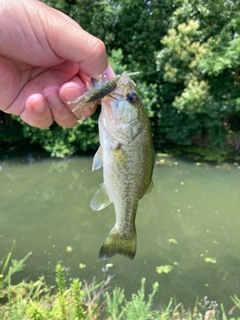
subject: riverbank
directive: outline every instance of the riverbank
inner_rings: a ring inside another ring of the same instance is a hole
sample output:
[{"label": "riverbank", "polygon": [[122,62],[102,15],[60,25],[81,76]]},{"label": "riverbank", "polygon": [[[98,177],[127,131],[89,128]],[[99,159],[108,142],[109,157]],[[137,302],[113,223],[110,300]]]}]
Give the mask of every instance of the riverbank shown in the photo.
[{"label": "riverbank", "polygon": [[[240,155],[237,150],[224,150],[226,151],[218,150],[214,150],[209,148],[203,147],[187,146],[176,146],[178,147],[170,146],[166,146],[159,150],[155,150],[156,155],[157,159],[160,158],[168,158],[173,157],[195,162],[203,162],[216,163],[231,162],[229,163],[240,162]],[[31,144],[23,142],[20,142],[16,145],[12,145],[7,143],[0,145],[0,158],[9,157],[18,157],[22,155],[26,157],[26,154],[31,153],[41,156],[41,158],[48,158],[52,156],[46,150],[42,149],[40,145],[36,144]],[[79,151],[75,153],[75,156],[94,156],[96,150],[92,150],[88,151]],[[59,154],[59,156],[53,156],[56,158],[68,158],[69,156],[63,154]]]},{"label": "riverbank", "polygon": [[152,292],[146,297],[145,288],[146,279],[142,278],[139,284],[139,290],[128,299],[125,296],[124,289],[119,287],[111,288],[111,282],[112,276],[108,276],[102,281],[97,283],[94,279],[92,284],[78,278],[74,278],[67,284],[64,266],[59,263],[56,265],[55,272],[56,286],[49,286],[46,282],[44,276],[40,277],[37,281],[32,281],[28,282],[24,280],[14,285],[11,284],[13,274],[19,272],[23,269],[24,263],[31,254],[31,253],[21,260],[12,260],[12,264],[8,266],[12,252],[13,246],[11,251],[0,266],[2,269],[0,275],[0,320],[7,320],[91,320],[99,319],[106,320],[111,320],[123,319],[130,320],[138,320],[157,319],[161,320],[180,319],[194,319],[198,320],[219,319],[240,319],[237,315],[239,315],[240,301],[236,295],[232,296],[233,307],[228,311],[224,309],[224,304],[219,304],[215,301],[211,301],[206,297],[199,301],[196,297],[195,307],[191,310],[186,310],[182,303],[177,303],[170,296],[168,305],[162,306],[160,302],[156,305],[154,302],[155,295],[159,289],[159,285],[156,281],[152,286]]}]

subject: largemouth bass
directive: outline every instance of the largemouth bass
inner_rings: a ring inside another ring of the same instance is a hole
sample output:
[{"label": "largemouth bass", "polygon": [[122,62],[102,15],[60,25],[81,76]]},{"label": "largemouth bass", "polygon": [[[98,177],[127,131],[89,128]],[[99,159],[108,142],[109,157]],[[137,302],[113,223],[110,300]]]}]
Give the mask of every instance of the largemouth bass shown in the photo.
[{"label": "largemouth bass", "polygon": [[99,259],[105,260],[117,254],[123,255],[133,260],[136,253],[136,236],[135,219],[139,200],[147,193],[153,191],[152,175],[154,163],[154,153],[149,119],[141,100],[135,84],[130,78],[128,73],[124,72],[120,77],[118,81],[119,85],[116,90],[102,98],[102,104],[101,113],[99,119],[99,126],[100,146],[94,157],[92,169],[94,171],[103,167],[103,178],[104,182],[91,200],[91,208],[96,211],[101,210],[112,203],[114,204],[116,219],[115,224],[102,246],[99,253]]}]

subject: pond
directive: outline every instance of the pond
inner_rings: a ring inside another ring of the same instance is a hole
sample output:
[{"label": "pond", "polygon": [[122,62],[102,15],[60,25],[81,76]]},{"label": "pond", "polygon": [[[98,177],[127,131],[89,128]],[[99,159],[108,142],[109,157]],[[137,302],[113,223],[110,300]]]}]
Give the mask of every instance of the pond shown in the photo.
[{"label": "pond", "polygon": [[[23,156],[13,157],[3,155],[0,162],[0,188],[1,192],[0,213],[0,260],[6,256],[14,238],[16,242],[13,258],[20,259],[29,252],[34,252],[27,261],[24,271],[16,275],[15,281],[25,278],[34,280],[44,274],[48,282],[54,282],[54,270],[57,262],[62,261],[68,278],[79,277],[90,282],[94,276],[101,281],[107,274],[116,274],[110,285],[123,287],[128,297],[140,287],[140,278],[147,277],[146,288],[149,293],[154,282],[159,282],[159,290],[156,303],[167,303],[170,297],[174,297],[177,302],[183,302],[186,308],[194,306],[197,296],[200,300],[207,296],[211,301],[224,302],[225,309],[234,306],[229,296],[236,294],[240,297],[240,181],[240,167],[237,163],[216,165],[191,162],[175,158],[164,158],[155,165],[153,178],[155,186],[155,192],[147,195],[140,201],[136,219],[137,237],[137,254],[133,261],[121,256],[116,256],[107,261],[98,261],[98,251],[114,223],[115,215],[112,205],[99,212],[95,212],[89,208],[90,201],[102,180],[102,170],[91,172],[92,157],[74,157],[66,159],[55,159],[43,157],[35,152]],[[105,271],[106,263],[113,263],[112,267]]]}]

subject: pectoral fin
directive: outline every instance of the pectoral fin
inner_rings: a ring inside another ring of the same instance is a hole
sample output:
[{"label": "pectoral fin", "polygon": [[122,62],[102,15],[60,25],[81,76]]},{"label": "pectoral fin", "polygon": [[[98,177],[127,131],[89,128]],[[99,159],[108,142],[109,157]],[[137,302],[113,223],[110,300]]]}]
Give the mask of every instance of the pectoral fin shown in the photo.
[{"label": "pectoral fin", "polygon": [[97,151],[95,155],[94,156],[93,160],[92,171],[98,170],[99,169],[103,166],[102,159],[102,150],[101,146],[100,146]]},{"label": "pectoral fin", "polygon": [[146,194],[150,193],[154,191],[154,185],[152,179],[145,193]]},{"label": "pectoral fin", "polygon": [[93,210],[98,211],[99,211],[103,209],[112,203],[111,199],[109,197],[105,186],[104,183],[100,185],[100,187],[95,194],[92,199],[90,205]]}]

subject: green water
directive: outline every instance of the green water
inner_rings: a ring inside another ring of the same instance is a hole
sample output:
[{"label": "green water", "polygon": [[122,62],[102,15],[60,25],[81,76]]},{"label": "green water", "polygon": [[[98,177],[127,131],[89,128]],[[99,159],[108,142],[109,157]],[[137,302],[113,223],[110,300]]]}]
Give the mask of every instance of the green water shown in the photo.
[{"label": "green water", "polygon": [[[232,305],[229,295],[240,293],[240,168],[237,164],[209,165],[202,165],[177,159],[169,159],[171,166],[156,165],[154,171],[155,192],[147,195],[140,201],[136,222],[138,241],[137,255],[133,261],[118,255],[107,262],[114,264],[107,272],[103,272],[106,262],[98,260],[98,252],[103,242],[114,223],[115,216],[112,205],[99,212],[92,211],[89,206],[91,198],[102,181],[102,171],[91,172],[92,157],[76,157],[65,160],[48,159],[32,154],[26,156],[9,158],[4,156],[0,162],[0,188],[1,192],[0,211],[0,257],[4,257],[10,248],[13,239],[17,239],[13,258],[21,258],[31,251],[32,255],[27,261],[25,270],[17,275],[15,279],[36,279],[43,274],[49,282],[54,281],[54,269],[57,261],[63,261],[68,278],[77,277],[91,281],[95,275],[99,281],[109,274],[115,274],[111,286],[121,285],[128,296],[139,288],[141,277],[147,277],[147,291],[151,290],[151,285],[158,280],[160,286],[156,302],[167,303],[170,297],[175,297],[177,302],[183,302],[186,307],[194,304],[197,297],[202,298],[207,295],[211,301],[223,302],[229,309]],[[156,266],[172,266],[171,272],[160,274],[156,272]],[[79,263],[86,264],[85,268],[79,269]],[[68,253],[67,246],[73,249]]]}]

